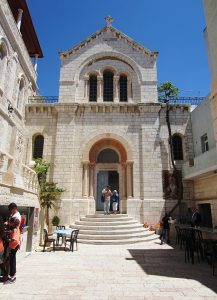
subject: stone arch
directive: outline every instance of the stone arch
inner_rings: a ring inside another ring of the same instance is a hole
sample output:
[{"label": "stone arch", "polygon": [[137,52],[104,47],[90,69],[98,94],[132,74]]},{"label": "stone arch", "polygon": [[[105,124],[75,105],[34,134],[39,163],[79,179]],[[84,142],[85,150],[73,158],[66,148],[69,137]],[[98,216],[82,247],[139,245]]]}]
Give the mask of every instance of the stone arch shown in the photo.
[{"label": "stone arch", "polygon": [[100,73],[103,77],[104,72],[111,72],[114,74],[112,75],[117,75],[118,71],[117,72],[116,68],[109,66],[104,66],[100,71]]},{"label": "stone arch", "polygon": [[119,135],[112,133],[103,133],[98,135],[97,135],[90,139],[88,143],[84,145],[83,152],[83,158],[82,156],[83,161],[89,161],[93,156],[93,150],[95,150],[97,154],[99,152],[98,151],[102,150],[106,147],[108,146],[112,149],[116,149],[120,156],[121,160],[133,160],[133,157],[132,148],[129,144],[124,138]]},{"label": "stone arch", "polygon": [[139,83],[142,81],[142,75],[140,70],[135,61],[131,58],[121,53],[117,52],[104,51],[93,55],[84,60],[78,68],[76,72],[74,77],[74,81],[78,81],[80,77],[80,75],[83,69],[89,64],[89,65],[99,58],[108,57],[108,56],[116,58],[124,62],[130,66],[135,72]]}]

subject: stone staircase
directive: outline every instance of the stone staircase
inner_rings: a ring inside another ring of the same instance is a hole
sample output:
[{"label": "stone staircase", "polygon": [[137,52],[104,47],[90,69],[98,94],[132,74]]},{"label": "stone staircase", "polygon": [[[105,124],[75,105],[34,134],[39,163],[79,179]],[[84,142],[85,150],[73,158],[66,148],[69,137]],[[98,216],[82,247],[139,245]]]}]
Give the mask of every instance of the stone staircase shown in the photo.
[{"label": "stone staircase", "polygon": [[80,218],[80,221],[76,221],[74,225],[69,226],[74,229],[79,229],[78,242],[86,244],[109,245],[113,245],[130,244],[158,239],[158,235],[156,235],[153,231],[149,231],[148,228],[144,228],[142,224],[139,223],[132,218],[125,214],[109,215],[96,214],[94,215],[89,215]]}]

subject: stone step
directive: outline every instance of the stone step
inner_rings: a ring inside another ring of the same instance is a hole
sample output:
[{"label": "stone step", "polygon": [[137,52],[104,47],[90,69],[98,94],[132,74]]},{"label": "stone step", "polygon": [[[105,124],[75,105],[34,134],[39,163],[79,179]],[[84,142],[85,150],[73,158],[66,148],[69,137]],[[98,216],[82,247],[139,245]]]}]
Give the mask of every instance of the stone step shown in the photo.
[{"label": "stone step", "polygon": [[95,221],[91,222],[85,221],[76,221],[75,224],[77,225],[94,226],[98,227],[99,226],[114,226],[129,225],[138,224],[138,222],[134,220],[131,220],[127,221],[118,221],[120,222],[112,221],[113,222],[109,221],[103,221],[99,222]]},{"label": "stone step", "polygon": [[107,218],[112,216],[117,217],[126,218],[130,216],[127,214],[120,214],[114,215],[112,214],[108,215],[104,215],[104,213],[102,212],[100,213],[98,213],[94,215],[87,215],[83,217],[92,218],[103,218],[101,217]]},{"label": "stone step", "polygon": [[137,233],[131,234],[113,235],[114,234],[106,235],[98,235],[90,234],[91,235],[84,234],[80,234],[79,232],[79,240],[83,239],[88,240],[125,240],[131,240],[137,238],[142,238],[147,237],[153,235],[153,234],[154,233],[149,231],[148,233],[144,232]]},{"label": "stone step", "polygon": [[141,238],[134,238],[130,240],[129,239],[115,240],[104,240],[106,239],[100,240],[89,240],[79,239],[78,237],[78,242],[81,243],[87,244],[104,245],[118,245],[129,244],[133,244],[143,242],[147,242],[160,239],[159,238],[159,236],[154,234],[152,235],[147,237]]},{"label": "stone step", "polygon": [[113,215],[109,216],[111,215],[106,215],[106,216],[99,218],[98,217],[96,221],[96,218],[86,217],[82,217],[81,216],[80,221],[91,222],[118,222],[133,221],[133,218],[131,217],[124,217],[124,218]]},{"label": "stone step", "polygon": [[[131,235],[137,234],[142,232],[143,234],[146,231],[150,231],[146,228],[142,228],[143,227],[136,229],[136,228],[124,230],[120,230],[118,227],[119,230],[113,230],[112,233],[114,235],[133,234]],[[84,234],[91,235],[89,234],[96,235],[109,235],[111,234],[111,230],[88,230],[80,229],[79,232],[79,236],[80,234]]]},{"label": "stone step", "polygon": [[89,225],[77,224],[70,225],[70,228],[75,229],[83,230],[81,229],[90,230],[105,230],[109,231],[116,230],[125,229],[125,230],[129,229],[133,229],[133,228],[137,229],[139,228],[143,228],[143,226],[141,224],[137,223],[133,224],[125,225],[113,226],[109,225],[99,226],[93,226]]}]

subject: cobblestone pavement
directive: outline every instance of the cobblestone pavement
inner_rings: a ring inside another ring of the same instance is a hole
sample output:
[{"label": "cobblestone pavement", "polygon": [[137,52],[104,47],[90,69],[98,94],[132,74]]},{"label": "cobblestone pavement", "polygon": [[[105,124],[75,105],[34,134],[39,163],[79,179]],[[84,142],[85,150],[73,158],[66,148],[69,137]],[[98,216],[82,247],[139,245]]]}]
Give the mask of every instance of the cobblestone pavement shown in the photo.
[{"label": "cobblestone pavement", "polygon": [[199,263],[196,257],[194,265],[184,262],[184,251],[167,245],[159,245],[158,241],[121,246],[107,246],[87,245],[79,244],[79,251],[69,252],[60,251],[52,252],[35,252],[18,263],[17,280],[16,284],[6,285],[0,284],[0,299],[38,299],[50,299],[54,300],[58,299],[83,300],[116,300],[127,299],[125,300],[156,299],[178,300],[185,299],[201,299],[212,300],[217,299],[217,276],[213,277],[211,268],[207,263],[203,262]]}]

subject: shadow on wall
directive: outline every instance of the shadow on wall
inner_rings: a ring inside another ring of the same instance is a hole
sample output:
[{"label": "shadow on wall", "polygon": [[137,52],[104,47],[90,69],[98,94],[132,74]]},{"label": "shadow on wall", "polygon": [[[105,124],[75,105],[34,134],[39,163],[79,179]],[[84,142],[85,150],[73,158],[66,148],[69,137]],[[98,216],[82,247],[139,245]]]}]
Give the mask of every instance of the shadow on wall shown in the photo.
[{"label": "shadow on wall", "polygon": [[[184,250],[180,250],[179,247],[169,249],[153,249],[149,250],[143,249],[128,249],[129,253],[131,254],[132,258],[126,258],[126,260],[135,260],[138,264],[143,270],[145,274],[149,275],[160,276],[171,278],[186,279],[194,280],[199,282],[203,285],[217,293],[216,276],[212,276],[212,268],[205,262],[199,262],[195,256],[195,264],[193,265],[189,262],[185,263],[185,257],[184,259],[185,252]],[[169,289],[169,292],[177,292],[177,289],[181,289],[186,292],[186,296],[198,297],[195,290],[194,296],[192,293],[192,288],[188,288],[183,286],[179,287],[179,282],[177,279],[177,287],[174,282]],[[156,284],[159,291],[165,291],[165,281],[160,281]]]}]

